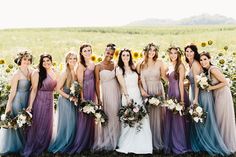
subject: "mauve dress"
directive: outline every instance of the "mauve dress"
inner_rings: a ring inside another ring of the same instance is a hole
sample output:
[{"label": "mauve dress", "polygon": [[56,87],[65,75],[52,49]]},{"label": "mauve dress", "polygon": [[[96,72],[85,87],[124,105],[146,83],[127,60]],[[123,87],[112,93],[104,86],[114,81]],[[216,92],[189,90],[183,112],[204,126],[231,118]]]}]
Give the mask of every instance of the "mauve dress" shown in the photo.
[{"label": "mauve dress", "polygon": [[[92,148],[94,141],[94,132],[95,122],[93,117],[82,112],[78,111],[77,118],[77,128],[75,138],[73,143],[69,149],[67,151],[69,154],[80,153],[80,152],[85,150],[89,150]],[[94,70],[87,68],[86,69],[84,73],[83,90],[83,95],[85,100],[88,100],[95,101],[96,98],[95,93],[95,83]]]},{"label": "mauve dress", "polygon": [[[180,116],[178,113],[176,114],[169,110],[166,111],[166,112],[164,124],[164,149],[165,153],[183,154],[190,151],[189,132],[189,124],[185,116]],[[168,76],[169,84],[168,93],[168,97],[171,98],[176,99],[180,102],[180,97],[179,80],[175,80],[175,73],[173,70]],[[188,92],[184,91],[184,98],[185,108],[187,108],[190,104],[187,93]]]},{"label": "mauve dress", "polygon": [[[213,93],[215,101],[215,106],[214,106],[216,117],[216,121],[218,125],[219,129],[219,131],[223,139],[226,146],[232,154],[236,152],[236,126],[235,119],[234,106],[231,92],[229,86],[224,86],[224,87],[214,90],[213,89]],[[220,82],[213,76],[210,76],[211,80],[212,80],[211,83],[212,85],[216,85]],[[218,67],[212,66],[211,66],[208,73],[210,75],[210,70]]]},{"label": "mauve dress", "polygon": [[31,156],[39,156],[43,151],[47,150],[51,140],[53,124],[53,95],[54,87],[55,89],[57,83],[55,79],[54,81],[48,74],[46,78],[42,83],[42,87],[38,90],[33,104],[33,108],[32,115],[33,115],[32,120],[32,125],[29,129],[27,136],[26,144],[25,146],[23,155],[26,157]]}]

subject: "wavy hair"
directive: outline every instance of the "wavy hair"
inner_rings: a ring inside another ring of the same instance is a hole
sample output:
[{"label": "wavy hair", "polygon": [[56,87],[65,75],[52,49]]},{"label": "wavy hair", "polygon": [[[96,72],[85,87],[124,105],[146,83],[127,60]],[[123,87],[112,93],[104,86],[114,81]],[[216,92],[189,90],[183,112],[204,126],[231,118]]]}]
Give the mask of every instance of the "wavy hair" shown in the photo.
[{"label": "wavy hair", "polygon": [[181,57],[182,53],[182,49],[181,51],[180,47],[170,46],[172,47],[169,47],[167,51],[170,55],[171,51],[172,50],[176,50],[177,52],[177,59],[176,64],[174,68],[174,73],[175,71],[174,76],[177,81],[179,77],[179,67],[182,63]]},{"label": "wavy hair", "polygon": [[42,86],[43,81],[46,79],[47,75],[46,69],[43,67],[43,59],[46,58],[48,58],[52,63],[52,56],[49,54],[43,54],[40,56],[38,68],[39,70],[39,78],[38,87],[41,88]]},{"label": "wavy hair", "polygon": [[131,70],[137,73],[136,68],[135,70],[134,65],[132,57],[131,50],[125,48],[121,50],[119,54],[118,61],[118,65],[122,70],[122,74],[125,75],[124,62],[122,60],[122,56],[123,52],[128,52],[130,56],[130,59],[128,63],[130,68],[131,68]]},{"label": "wavy hair", "polygon": [[194,59],[198,61],[199,63],[200,61],[200,54],[198,53],[198,49],[196,45],[192,44],[189,45],[188,45],[184,48],[185,54],[185,59],[188,64],[189,62],[189,61],[187,57],[186,56],[186,51],[189,47],[194,53]]},{"label": "wavy hair", "polygon": [[147,66],[148,58],[148,54],[151,49],[151,47],[154,47],[155,55],[153,58],[153,61],[156,61],[158,57],[159,47],[153,43],[149,43],[148,46],[147,44],[143,50],[144,54],[144,60],[141,64],[140,68],[142,69]]},{"label": "wavy hair", "polygon": [[80,63],[85,67],[87,67],[84,56],[82,54],[82,50],[87,47],[90,47],[91,49],[91,53],[92,51],[92,46],[90,44],[84,43],[86,44],[82,44],[80,47],[80,54],[79,52],[80,56]]},{"label": "wavy hair", "polygon": [[66,70],[65,69],[66,73],[66,77],[67,75],[66,82],[66,86],[69,87],[71,86],[72,82],[72,76],[71,69],[70,69],[68,61],[71,56],[76,56],[77,61],[78,59],[77,58],[77,54],[75,52],[71,51],[69,51],[65,56]]},{"label": "wavy hair", "polygon": [[22,51],[18,52],[18,53],[15,59],[14,60],[15,63],[19,66],[20,66],[23,58],[25,57],[29,58],[31,63],[32,63],[33,57],[27,50]]}]

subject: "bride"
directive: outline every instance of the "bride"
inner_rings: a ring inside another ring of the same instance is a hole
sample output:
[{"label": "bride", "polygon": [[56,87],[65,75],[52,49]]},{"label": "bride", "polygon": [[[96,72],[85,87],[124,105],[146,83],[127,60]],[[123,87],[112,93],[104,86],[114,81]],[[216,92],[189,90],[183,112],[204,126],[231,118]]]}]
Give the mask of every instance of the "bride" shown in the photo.
[{"label": "bride", "polygon": [[[122,89],[122,106],[126,106],[127,104],[131,102],[132,98],[138,105],[143,105],[143,103],[141,95],[138,84],[138,75],[135,70],[134,65],[132,61],[132,57],[131,52],[129,49],[124,49],[120,51],[118,62],[118,66],[116,70],[116,73],[118,81]],[[141,120],[142,126],[140,130],[141,131],[137,131],[138,124],[137,124],[133,127],[125,126],[122,123],[121,132],[121,133],[118,144],[118,149],[115,150],[122,153],[148,154],[152,154],[152,136],[150,128],[149,119],[148,115],[147,115]]]}]

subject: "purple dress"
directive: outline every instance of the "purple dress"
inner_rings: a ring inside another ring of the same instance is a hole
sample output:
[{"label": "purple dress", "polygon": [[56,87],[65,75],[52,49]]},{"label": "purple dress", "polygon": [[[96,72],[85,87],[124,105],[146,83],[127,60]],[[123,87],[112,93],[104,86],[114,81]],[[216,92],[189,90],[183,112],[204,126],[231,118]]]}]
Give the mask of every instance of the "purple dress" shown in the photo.
[{"label": "purple dress", "polygon": [[[88,150],[92,148],[94,140],[94,131],[95,123],[94,118],[89,115],[85,114],[84,113],[79,111],[79,112],[77,115],[77,126],[76,135],[73,143],[71,147],[69,148],[68,153],[70,154],[79,153],[84,150]],[[94,70],[93,70],[86,68],[85,72],[84,72],[83,91],[83,95],[85,100],[90,100],[95,101],[96,96],[95,95],[95,83]]]},{"label": "purple dress", "polygon": [[[180,116],[179,114],[173,114],[173,112],[167,109],[166,113],[164,125],[164,149],[165,153],[183,154],[190,151],[189,136],[189,125],[184,116]],[[174,71],[170,73],[168,78],[169,80],[168,97],[171,98],[176,98],[179,102],[180,100],[179,80],[176,80],[174,75]],[[184,93],[184,97],[185,107],[189,106],[189,100],[186,91]]]},{"label": "purple dress", "polygon": [[27,136],[26,144],[24,150],[23,156],[27,157],[30,156],[36,156],[40,155],[43,151],[47,150],[51,140],[53,124],[53,91],[56,86],[56,80],[53,80],[48,74],[46,78],[42,83],[42,86],[37,92],[33,105],[33,109],[32,116],[33,114],[32,121],[33,119],[32,125],[29,129]]}]

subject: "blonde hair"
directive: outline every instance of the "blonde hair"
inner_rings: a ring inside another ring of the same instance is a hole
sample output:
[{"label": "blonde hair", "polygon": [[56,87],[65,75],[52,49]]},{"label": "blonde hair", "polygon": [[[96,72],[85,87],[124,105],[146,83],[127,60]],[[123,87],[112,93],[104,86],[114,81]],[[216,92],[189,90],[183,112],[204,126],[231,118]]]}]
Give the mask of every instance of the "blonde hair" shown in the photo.
[{"label": "blonde hair", "polygon": [[147,44],[143,50],[144,54],[144,60],[141,64],[140,68],[142,69],[147,66],[148,58],[148,53],[151,49],[151,47],[154,47],[155,48],[154,52],[155,50],[155,56],[153,57],[153,61],[156,61],[158,57],[159,47],[153,43],[149,43],[148,46]]},{"label": "blonde hair", "polygon": [[66,86],[69,87],[71,86],[72,82],[72,76],[68,61],[71,56],[76,56],[77,60],[78,60],[77,54],[73,51],[69,51],[65,56],[66,70],[65,69],[67,78],[66,81]]}]

